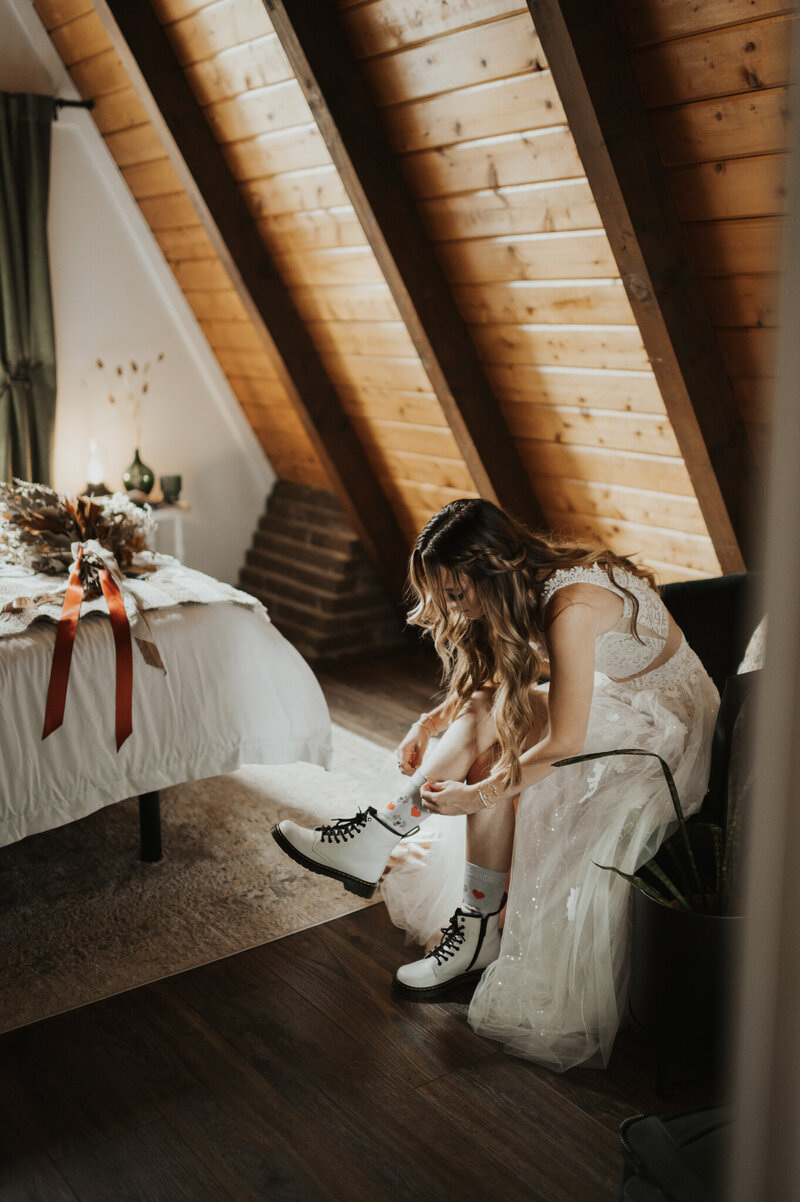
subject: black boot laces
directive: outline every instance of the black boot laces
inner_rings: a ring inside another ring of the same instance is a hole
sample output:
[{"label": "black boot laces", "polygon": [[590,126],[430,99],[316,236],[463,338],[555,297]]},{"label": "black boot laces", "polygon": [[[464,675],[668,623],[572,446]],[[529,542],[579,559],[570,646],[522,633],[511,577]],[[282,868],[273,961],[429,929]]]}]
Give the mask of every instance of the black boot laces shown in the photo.
[{"label": "black boot laces", "polygon": [[333,824],[320,826],[314,829],[320,831],[321,841],[328,841],[337,843],[349,841],[365,827],[368,817],[368,813],[359,811],[354,817],[348,818],[335,819]]},{"label": "black boot laces", "polygon": [[443,937],[442,941],[427,954],[435,957],[440,965],[453,956],[459,951],[466,938],[466,931],[458,922],[458,915],[454,915],[450,922],[449,926],[441,929]]}]

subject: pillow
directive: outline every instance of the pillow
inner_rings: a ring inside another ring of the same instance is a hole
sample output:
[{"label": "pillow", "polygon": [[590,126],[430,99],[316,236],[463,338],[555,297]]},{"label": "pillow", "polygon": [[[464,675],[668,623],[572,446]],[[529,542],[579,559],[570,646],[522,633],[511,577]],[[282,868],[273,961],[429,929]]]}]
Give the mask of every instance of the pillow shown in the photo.
[{"label": "pillow", "polygon": [[759,623],[753,633],[746,648],[744,656],[738,668],[738,674],[761,669],[764,667],[767,620],[765,615]]}]

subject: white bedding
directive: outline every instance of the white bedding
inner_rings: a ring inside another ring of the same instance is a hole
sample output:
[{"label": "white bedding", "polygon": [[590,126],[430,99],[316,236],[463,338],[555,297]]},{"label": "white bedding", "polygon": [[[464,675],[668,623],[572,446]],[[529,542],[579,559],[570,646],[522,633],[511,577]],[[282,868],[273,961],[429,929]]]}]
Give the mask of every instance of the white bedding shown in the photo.
[{"label": "white bedding", "polygon": [[231,771],[242,765],[286,763],[302,760],[328,766],[331,750],[331,726],[326,703],[312,670],[262,613],[232,603],[188,604],[150,612],[147,617],[168,674],[147,665],[134,650],[133,732],[118,753],[115,748],[115,656],[110,622],[106,616],[82,616],[77,628],[63,725],[42,742],[41,735],[56,627],[40,621],[23,634],[0,638],[0,846],[68,822],[122,799],[178,783]]}]

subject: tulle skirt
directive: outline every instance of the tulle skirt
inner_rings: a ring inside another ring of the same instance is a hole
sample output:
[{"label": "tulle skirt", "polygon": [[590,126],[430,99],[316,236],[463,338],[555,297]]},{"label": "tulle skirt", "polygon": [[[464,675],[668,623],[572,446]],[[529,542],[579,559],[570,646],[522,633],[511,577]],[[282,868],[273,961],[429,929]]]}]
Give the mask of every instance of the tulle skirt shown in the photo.
[{"label": "tulle skirt", "polygon": [[[624,880],[599,865],[612,865],[630,873],[651,856],[674,823],[674,810],[659,761],[651,758],[616,756],[559,769],[521,794],[518,805],[513,861],[500,956],[482,975],[469,1009],[469,1022],[478,1033],[502,1042],[507,1051],[560,1071],[579,1064],[606,1066],[626,1006],[629,980],[630,888]],[[686,815],[698,810],[707,788],[712,732],[720,697],[700,661],[684,641],[667,664],[633,681],[619,684],[597,673],[584,752],[600,752],[629,746],[658,752],[671,767]],[[462,896],[466,819],[434,815],[423,824],[404,859],[387,876],[382,891],[392,920],[422,944],[450,919]]]}]

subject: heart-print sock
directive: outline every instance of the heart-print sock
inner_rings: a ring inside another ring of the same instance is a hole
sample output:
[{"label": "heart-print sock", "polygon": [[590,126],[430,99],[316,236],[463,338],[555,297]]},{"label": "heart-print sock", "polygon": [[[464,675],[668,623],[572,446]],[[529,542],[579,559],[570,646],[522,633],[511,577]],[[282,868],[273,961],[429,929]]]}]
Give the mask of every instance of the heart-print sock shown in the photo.
[{"label": "heart-print sock", "polygon": [[464,892],[461,909],[470,909],[483,915],[495,913],[500,907],[504,896],[507,873],[493,870],[477,866],[467,861],[465,865]]},{"label": "heart-print sock", "polygon": [[431,812],[423,807],[420,797],[420,790],[428,777],[419,769],[412,777],[406,779],[396,796],[376,813],[382,824],[389,826],[403,836],[419,825],[430,816]]}]

